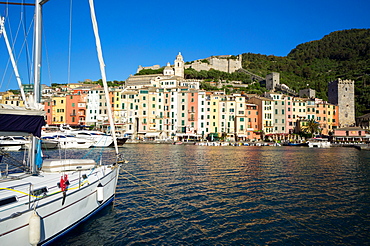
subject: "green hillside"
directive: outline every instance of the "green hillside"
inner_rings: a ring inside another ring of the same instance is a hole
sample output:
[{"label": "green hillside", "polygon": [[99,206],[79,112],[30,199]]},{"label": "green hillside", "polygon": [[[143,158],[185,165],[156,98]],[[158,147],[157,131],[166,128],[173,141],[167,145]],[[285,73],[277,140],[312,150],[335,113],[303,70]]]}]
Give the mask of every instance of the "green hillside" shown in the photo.
[{"label": "green hillside", "polygon": [[308,86],[317,91],[317,97],[327,100],[327,90],[328,82],[332,81],[338,78],[345,79],[350,79],[355,81],[356,107],[356,115],[360,115],[370,112],[370,29],[350,29],[352,30],[336,31],[324,37],[320,40],[300,44],[285,57],[269,56],[258,54],[247,53],[243,54],[243,68],[251,72],[263,77],[272,72],[280,72],[281,82],[287,85],[291,88],[297,91]]}]

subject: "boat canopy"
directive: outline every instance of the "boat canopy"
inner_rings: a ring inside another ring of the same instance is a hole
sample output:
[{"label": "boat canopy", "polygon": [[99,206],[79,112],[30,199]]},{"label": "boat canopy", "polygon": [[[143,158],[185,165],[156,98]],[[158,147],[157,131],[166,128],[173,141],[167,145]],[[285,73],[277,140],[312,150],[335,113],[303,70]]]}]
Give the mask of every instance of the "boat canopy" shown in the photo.
[{"label": "boat canopy", "polygon": [[31,134],[38,137],[41,137],[41,127],[45,125],[44,115],[45,113],[44,111],[34,110],[29,110],[23,109],[19,107],[13,107],[6,105],[0,104],[0,135],[27,135]]}]

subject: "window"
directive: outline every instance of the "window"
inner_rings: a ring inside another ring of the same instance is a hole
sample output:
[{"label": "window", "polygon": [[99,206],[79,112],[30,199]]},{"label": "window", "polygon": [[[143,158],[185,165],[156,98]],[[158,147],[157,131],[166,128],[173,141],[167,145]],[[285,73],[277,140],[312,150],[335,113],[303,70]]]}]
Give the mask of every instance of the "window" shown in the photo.
[{"label": "window", "polygon": [[6,198],[0,199],[0,207],[6,205],[19,201],[18,200],[16,196],[10,196],[12,197],[8,197]]}]

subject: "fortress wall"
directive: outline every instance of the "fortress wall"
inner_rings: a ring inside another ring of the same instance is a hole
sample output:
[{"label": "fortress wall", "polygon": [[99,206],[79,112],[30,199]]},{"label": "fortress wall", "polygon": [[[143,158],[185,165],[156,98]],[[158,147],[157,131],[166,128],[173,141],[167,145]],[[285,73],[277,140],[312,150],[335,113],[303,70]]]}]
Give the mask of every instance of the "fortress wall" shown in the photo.
[{"label": "fortress wall", "polygon": [[193,62],[193,63],[189,65],[185,65],[185,69],[188,68],[192,68],[196,70],[197,71],[206,70],[206,71],[210,70],[210,68],[208,64],[207,63],[203,63],[198,61],[197,61]]},{"label": "fortress wall", "polygon": [[198,71],[204,70],[209,71],[207,70],[213,69],[221,71],[230,73],[234,72],[239,69],[242,68],[241,64],[241,60],[237,59],[238,60],[230,59],[221,59],[216,57],[212,57],[206,59],[210,62],[208,63],[210,64],[199,61],[195,61],[191,64],[189,65],[185,65],[185,69],[188,68],[192,68]]}]

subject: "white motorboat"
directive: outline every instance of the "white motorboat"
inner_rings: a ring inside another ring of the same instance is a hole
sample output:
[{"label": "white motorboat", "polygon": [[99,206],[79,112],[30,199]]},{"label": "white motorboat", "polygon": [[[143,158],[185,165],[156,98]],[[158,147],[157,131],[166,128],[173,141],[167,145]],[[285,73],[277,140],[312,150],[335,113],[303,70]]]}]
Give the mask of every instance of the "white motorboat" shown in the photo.
[{"label": "white motorboat", "polygon": [[7,136],[2,136],[4,137],[0,137],[0,149],[6,151],[17,151],[24,147],[26,143],[24,140],[25,139],[18,139],[20,140],[13,138],[15,137]]},{"label": "white motorboat", "polygon": [[93,145],[93,141],[88,139],[77,137],[75,135],[60,133],[44,133],[41,138],[43,140],[52,140],[58,142],[58,147],[62,149],[80,149],[89,148]]},{"label": "white motorboat", "polygon": [[46,137],[41,139],[41,148],[44,149],[54,149],[59,147],[59,142],[55,140],[52,138],[48,139],[48,137]]},{"label": "white motorboat", "polygon": [[[42,160],[41,155],[41,145],[38,140],[41,136],[41,128],[45,123],[44,116],[45,112],[41,110],[39,95],[41,51],[41,21],[42,5],[48,2],[47,0],[35,0],[35,41],[36,45],[34,59],[34,93],[35,103],[29,105],[28,109],[18,109],[0,108],[0,136],[30,136],[32,141],[27,160],[22,172],[10,174],[6,171],[1,173],[0,182],[0,245],[40,245],[51,242],[59,236],[67,232],[113,201],[119,173],[120,164],[117,146],[115,144],[116,156],[116,162],[107,165],[98,164],[93,160],[80,159],[60,160]],[[105,74],[102,72],[103,82],[107,104],[109,120],[113,125],[113,120]],[[89,0],[95,35],[97,36],[97,28],[93,0]],[[16,165],[17,160],[3,156],[2,161],[8,165]],[[101,57],[100,42],[97,42],[99,58]],[[1,24],[1,30],[4,34],[4,26]],[[104,64],[100,58],[100,67]],[[114,137],[114,124],[112,128]]]},{"label": "white motorboat", "polygon": [[312,138],[307,141],[308,142],[308,146],[311,148],[328,148],[332,145],[331,144],[327,138]]},{"label": "white motorboat", "polygon": [[85,139],[89,140],[93,142],[92,146],[95,147],[106,147],[110,146],[113,142],[113,137],[104,133],[99,131],[83,130],[75,130],[68,126],[61,126],[61,131],[64,131],[65,133],[75,135],[76,137]]},{"label": "white motorboat", "polygon": [[113,137],[111,136],[98,131],[90,131],[81,130],[73,132],[76,136],[77,137],[84,138],[93,141],[93,147],[106,147],[110,146],[113,142]]}]

